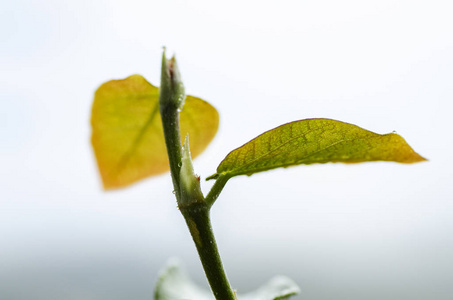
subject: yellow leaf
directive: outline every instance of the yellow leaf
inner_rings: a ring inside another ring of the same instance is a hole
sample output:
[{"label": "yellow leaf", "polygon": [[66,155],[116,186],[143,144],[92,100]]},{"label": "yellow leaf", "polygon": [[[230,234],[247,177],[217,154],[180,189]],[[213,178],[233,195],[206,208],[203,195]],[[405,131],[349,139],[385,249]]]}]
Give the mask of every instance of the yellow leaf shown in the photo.
[{"label": "yellow leaf", "polygon": [[[158,104],[159,89],[147,82],[145,78],[139,75],[133,75],[125,79],[109,81],[101,85],[96,92],[93,103],[91,120],[92,130],[92,143],[104,187],[108,189],[124,187],[149,176],[160,174],[169,170],[169,164],[166,150]],[[215,108],[208,103],[196,97],[187,96],[185,104],[180,114],[181,137],[185,137],[188,132],[191,142],[192,156],[196,157],[206,148],[217,132],[219,120],[219,116]]]}]

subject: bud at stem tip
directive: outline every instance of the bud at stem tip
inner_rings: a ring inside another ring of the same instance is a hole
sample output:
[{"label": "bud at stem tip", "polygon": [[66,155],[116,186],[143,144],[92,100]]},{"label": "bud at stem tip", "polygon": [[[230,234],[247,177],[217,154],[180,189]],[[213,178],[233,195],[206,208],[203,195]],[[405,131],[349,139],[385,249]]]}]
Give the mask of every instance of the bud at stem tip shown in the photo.
[{"label": "bud at stem tip", "polygon": [[162,58],[161,79],[159,102],[162,107],[166,107],[170,106],[177,109],[181,109],[184,103],[185,98],[185,94],[184,87],[182,82],[181,77],[176,60],[174,56],[171,59],[167,60],[164,49]]}]

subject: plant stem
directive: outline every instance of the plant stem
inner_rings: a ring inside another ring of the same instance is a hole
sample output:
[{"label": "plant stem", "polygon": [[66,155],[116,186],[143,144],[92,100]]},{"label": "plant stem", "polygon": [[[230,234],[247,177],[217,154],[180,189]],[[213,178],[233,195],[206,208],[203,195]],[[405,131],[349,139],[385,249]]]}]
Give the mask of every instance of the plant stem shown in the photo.
[{"label": "plant stem", "polygon": [[214,203],[220,194],[228,180],[229,180],[229,177],[223,175],[219,175],[211,189],[207,195],[205,201],[210,208]]},{"label": "plant stem", "polygon": [[212,199],[211,204],[207,204],[201,192],[198,180],[194,177],[187,141],[185,152],[186,156],[186,164],[183,168],[184,172],[181,172],[181,165],[183,164],[182,155],[179,116],[179,111],[184,101],[184,90],[175,59],[167,60],[164,52],[162,60],[161,85],[160,90],[159,104],[170,168],[175,194],[179,208],[184,217],[195,244],[207,278],[216,299],[219,300],[236,300],[235,294],[231,288],[224,270],[211,226],[209,211],[212,204],[215,200],[223,186],[218,185],[217,193],[209,198]]},{"label": "plant stem", "polygon": [[184,217],[195,244],[210,286],[214,295],[216,300],[235,300],[236,298],[227,278],[219,253],[210,221],[209,208],[205,203],[198,203],[185,207],[179,207]]},{"label": "plant stem", "polygon": [[167,107],[167,109],[161,107],[160,109],[164,133],[167,151],[169,160],[171,175],[174,187],[174,192],[178,202],[179,203],[181,199],[180,182],[179,176],[180,172],[181,162],[182,157],[181,144],[181,140],[179,126],[179,111],[175,108],[171,107]]},{"label": "plant stem", "polygon": [[185,98],[184,88],[175,58],[173,57],[169,60],[166,59],[165,50],[162,56],[161,77],[161,83],[159,91],[159,106],[162,122],[168,156],[169,160],[172,179],[175,190],[174,190],[178,203],[180,199],[180,182],[179,178],[182,156],[181,141],[179,125],[179,109],[181,108]]}]

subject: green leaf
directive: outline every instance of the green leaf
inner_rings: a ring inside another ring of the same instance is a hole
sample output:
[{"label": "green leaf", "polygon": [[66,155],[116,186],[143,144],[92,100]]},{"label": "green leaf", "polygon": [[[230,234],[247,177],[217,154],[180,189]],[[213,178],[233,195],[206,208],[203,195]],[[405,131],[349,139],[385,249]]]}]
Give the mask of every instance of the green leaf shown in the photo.
[{"label": "green leaf", "polygon": [[332,162],[355,163],[373,161],[391,161],[403,163],[413,163],[426,160],[414,151],[405,141],[402,137],[394,133],[380,135],[354,125],[329,119],[306,119],[285,124],[264,133],[242,146],[230,152],[217,168],[217,173],[207,178],[212,179],[222,175],[228,178],[240,175],[251,175],[255,173],[281,167],[287,167],[295,165]]},{"label": "green leaf", "polygon": [[[173,259],[161,273],[155,288],[155,294],[154,299],[157,300],[194,299],[199,300],[214,300],[212,293],[200,287],[193,283],[181,267],[179,261]],[[273,279],[263,286],[253,292],[237,296],[239,300],[273,300],[286,299],[300,292],[299,288],[291,279],[281,276],[280,276]]]},{"label": "green leaf", "polygon": [[[139,75],[133,75],[122,80],[112,80],[101,85],[96,92],[92,108],[91,122],[92,128],[92,144],[103,183],[105,189],[124,187],[149,176],[159,174],[169,170],[169,166],[158,105],[159,89],[147,82],[145,78]],[[192,156],[196,157],[206,148],[217,132],[219,117],[216,109],[206,102],[196,97],[187,96],[186,100],[180,115],[181,136],[190,135]]]}]

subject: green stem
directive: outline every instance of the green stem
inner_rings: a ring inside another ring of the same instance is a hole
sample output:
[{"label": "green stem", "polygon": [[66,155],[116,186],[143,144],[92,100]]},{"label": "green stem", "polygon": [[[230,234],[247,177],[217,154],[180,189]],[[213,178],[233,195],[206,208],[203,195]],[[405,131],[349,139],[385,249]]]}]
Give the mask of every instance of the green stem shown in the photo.
[{"label": "green stem", "polygon": [[185,219],[195,244],[207,278],[216,300],[235,300],[237,299],[230,285],[223,267],[210,221],[209,208],[205,203],[198,203],[185,207],[179,207]]},{"label": "green stem", "polygon": [[213,207],[212,206],[220,194],[228,180],[229,180],[229,177],[223,175],[219,175],[211,189],[206,197],[205,201],[209,207]]},{"label": "green stem", "polygon": [[188,162],[184,167],[184,172],[181,172],[182,158],[182,151],[179,118],[179,110],[182,106],[184,101],[184,90],[175,58],[167,61],[164,52],[162,62],[161,84],[159,100],[159,104],[164,134],[170,166],[171,175],[179,208],[185,219],[195,244],[209,283],[216,299],[219,300],[236,300],[235,295],[231,288],[224,270],[211,226],[209,212],[212,204],[223,186],[218,185],[218,193],[211,195],[211,204],[207,204],[202,193],[197,179],[190,177],[194,175],[187,143],[186,154]]},{"label": "green stem", "polygon": [[171,175],[174,187],[174,192],[179,204],[181,198],[180,194],[180,180],[179,176],[181,167],[182,154],[181,147],[181,140],[179,126],[179,112],[176,108],[169,106],[162,108],[162,105],[160,109],[166,145],[169,160]]}]

